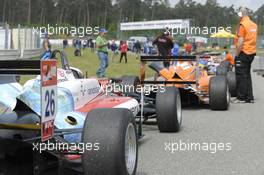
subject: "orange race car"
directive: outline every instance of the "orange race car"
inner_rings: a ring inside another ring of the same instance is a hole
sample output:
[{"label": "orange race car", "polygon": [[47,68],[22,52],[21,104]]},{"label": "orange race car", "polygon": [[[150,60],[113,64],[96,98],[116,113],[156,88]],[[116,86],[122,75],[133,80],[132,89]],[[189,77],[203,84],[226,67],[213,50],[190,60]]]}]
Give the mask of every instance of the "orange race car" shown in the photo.
[{"label": "orange race car", "polygon": [[[169,56],[166,58],[159,56],[141,56],[141,63],[140,76],[142,84],[164,84],[167,86],[174,86],[178,88],[181,96],[181,100],[183,104],[192,104],[197,103],[209,104],[212,110],[228,110],[229,105],[230,101],[230,95],[227,78],[225,75],[208,74],[208,67],[204,63],[204,57],[202,58],[199,56],[181,56],[175,57]],[[149,67],[154,70],[159,74],[159,78],[155,81],[145,81],[145,68],[146,62],[150,62]],[[164,64],[161,62],[170,62],[170,67],[164,67]]]}]

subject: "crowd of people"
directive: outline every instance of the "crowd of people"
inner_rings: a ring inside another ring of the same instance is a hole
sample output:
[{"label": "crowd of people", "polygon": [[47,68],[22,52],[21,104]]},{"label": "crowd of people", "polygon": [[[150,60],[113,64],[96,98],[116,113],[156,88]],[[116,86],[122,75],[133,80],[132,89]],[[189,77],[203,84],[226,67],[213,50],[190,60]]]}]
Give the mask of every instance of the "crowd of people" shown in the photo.
[{"label": "crowd of people", "polygon": [[[231,65],[234,65],[235,69],[236,77],[237,99],[233,103],[254,103],[254,98],[252,85],[251,72],[251,65],[256,55],[256,51],[257,31],[258,27],[249,17],[247,8],[240,8],[238,13],[239,21],[234,45],[236,50],[234,57],[232,55],[226,47],[224,49],[225,59],[230,62]],[[175,56],[179,55],[179,46],[177,42],[173,43],[173,39],[171,35],[169,30],[167,30],[160,35],[153,41],[152,45],[156,46],[158,51],[158,55],[166,57],[170,55]],[[127,63],[127,55],[128,47],[126,41],[120,41],[120,64],[124,56],[125,58],[125,63]],[[185,52],[184,54],[188,55],[197,49],[197,46],[191,42],[187,42],[184,46]],[[137,57],[140,55],[142,49],[140,43],[137,41],[134,46]],[[151,54],[147,45],[147,43],[144,43],[143,50],[143,54]],[[169,61],[163,61],[164,68],[169,66]],[[96,41],[97,48],[100,53],[100,43]],[[112,47],[115,49],[111,49],[115,54],[118,47]],[[100,59],[102,65],[103,56],[98,55]],[[104,46],[107,51],[107,46],[106,42]],[[101,31],[98,38],[102,35]],[[115,45],[115,42],[112,42],[112,45]],[[104,28],[103,32],[107,31]]]},{"label": "crowd of people", "polygon": [[[129,42],[125,40],[118,41],[113,39],[109,42],[106,36],[108,31],[104,28],[99,29],[99,35],[95,38],[91,37],[75,38],[72,41],[72,45],[75,49],[74,50],[74,56],[81,56],[82,50],[88,48],[93,53],[95,53],[95,50],[100,61],[100,65],[96,73],[98,77],[105,77],[105,71],[108,66],[109,62],[108,57],[110,51],[111,53],[111,59],[112,63],[116,62],[120,63],[124,62],[126,65],[128,62],[128,51],[129,51],[136,56],[136,59],[140,59],[140,55],[154,55],[161,54],[165,55],[169,54],[173,56],[178,56],[180,51],[180,47],[178,43],[173,41],[173,40],[169,33],[163,33],[157,37],[154,41],[150,41],[142,42],[138,41]],[[193,43],[188,42],[182,47],[185,49],[184,54],[191,54],[192,51],[194,51],[195,47]],[[68,40],[64,39],[62,42],[63,49],[66,49],[70,44]],[[159,40],[166,38],[166,42],[170,41],[170,45],[164,46]],[[164,51],[164,47],[165,47],[166,53]],[[44,47],[48,50],[47,46]]]},{"label": "crowd of people", "polygon": [[[233,102],[238,103],[254,103],[254,99],[252,86],[251,71],[251,65],[256,55],[257,25],[249,18],[247,8],[240,8],[238,15],[240,19],[236,35],[236,39],[234,44],[236,49],[235,59],[225,46],[224,51],[225,59],[230,62],[231,65],[234,65],[235,69],[237,85],[237,99]],[[108,53],[109,49],[112,53],[112,62],[114,62],[116,57],[120,54],[119,63],[121,63],[124,57],[125,64],[129,63],[128,62],[128,53],[129,47],[127,41],[123,40],[120,41],[119,46],[114,39],[110,44],[106,38],[107,31],[105,28],[101,28],[97,37],[95,41],[91,38],[84,39],[83,41],[80,39],[73,39],[73,45],[75,49],[74,55],[78,55],[77,52],[81,53],[81,48],[91,48],[92,53],[96,49],[97,55],[100,61],[100,65],[96,73],[98,78],[105,77],[105,73],[107,68],[109,64]],[[137,41],[132,45],[132,50],[136,55],[137,60],[142,53],[147,55],[152,54],[151,47],[156,46],[158,51],[156,54],[166,57],[169,55],[175,56],[179,56],[180,47],[177,42],[174,42],[169,30],[167,30],[157,37],[151,44],[148,42],[143,43],[143,48],[141,43]],[[46,52],[42,55],[42,59],[49,59],[51,56],[51,46],[48,37],[47,33],[43,42],[43,47]],[[196,43],[186,42],[183,47],[185,51],[184,54],[188,55],[197,49]],[[67,40],[63,40],[63,49],[67,48],[69,44]],[[164,67],[168,67],[168,61],[163,61]]]}]

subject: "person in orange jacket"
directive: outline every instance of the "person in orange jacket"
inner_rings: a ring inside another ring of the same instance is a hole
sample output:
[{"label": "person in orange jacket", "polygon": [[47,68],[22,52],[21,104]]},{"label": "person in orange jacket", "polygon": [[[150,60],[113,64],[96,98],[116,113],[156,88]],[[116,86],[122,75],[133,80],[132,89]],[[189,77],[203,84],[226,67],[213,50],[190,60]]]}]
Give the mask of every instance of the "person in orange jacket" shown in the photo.
[{"label": "person in orange jacket", "polygon": [[192,51],[192,44],[188,42],[185,46],[185,51],[188,56]]},{"label": "person in orange jacket", "polygon": [[225,60],[229,62],[231,66],[232,64],[232,67],[235,63],[234,59],[232,55],[229,51],[225,45],[224,50],[225,56]]},{"label": "person in orange jacket", "polygon": [[248,9],[244,7],[243,7],[239,9],[238,15],[240,19],[239,25],[237,29],[237,40],[235,44],[236,46],[236,51],[235,66],[237,85],[237,99],[233,102],[238,103],[254,103],[254,99],[252,86],[251,71],[251,65],[256,55],[256,51],[257,31],[257,25],[249,18],[248,13]]}]

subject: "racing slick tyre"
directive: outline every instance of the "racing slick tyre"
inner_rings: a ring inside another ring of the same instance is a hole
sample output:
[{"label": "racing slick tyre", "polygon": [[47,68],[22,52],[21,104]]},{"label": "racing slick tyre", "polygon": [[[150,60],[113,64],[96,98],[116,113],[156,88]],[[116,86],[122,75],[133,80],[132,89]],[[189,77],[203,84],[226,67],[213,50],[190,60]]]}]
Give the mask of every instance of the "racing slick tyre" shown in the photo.
[{"label": "racing slick tyre", "polygon": [[218,67],[217,67],[216,71],[216,75],[227,75],[228,72],[230,68],[230,63],[227,61],[222,61]]},{"label": "racing slick tyre", "polygon": [[228,72],[227,74],[227,78],[228,86],[231,97],[236,97],[237,93],[236,88],[236,76],[234,72]]},{"label": "racing slick tyre", "polygon": [[216,76],[211,78],[210,77],[209,90],[209,103],[211,110],[227,110],[229,106],[230,100],[230,96],[227,79],[225,76]]},{"label": "racing slick tyre", "polygon": [[221,66],[226,67],[227,67],[227,68],[229,72],[230,66],[230,62],[226,60],[224,62],[223,60],[220,64]]},{"label": "racing slick tyre", "polygon": [[123,76],[122,79],[122,83],[124,86],[124,92],[128,94],[132,93],[136,93],[136,89],[137,87],[140,83],[139,77],[135,76]]},{"label": "racing slick tyre", "polygon": [[182,121],[182,116],[181,101],[180,94],[179,90],[175,87],[171,86],[173,87],[165,87],[164,91],[160,90],[157,92],[156,99],[156,106],[157,122],[160,132],[179,132]]},{"label": "racing slick tyre", "polygon": [[110,175],[134,175],[136,174],[138,155],[138,147],[136,126],[135,119],[132,113],[127,109],[120,108],[110,109],[103,108],[101,109],[96,109],[88,113],[84,126],[83,130],[82,139],[84,144],[88,144],[92,143],[93,145],[97,144],[98,149],[94,149],[90,151],[85,150],[82,156],[82,160],[84,175],[101,175],[105,174]]}]

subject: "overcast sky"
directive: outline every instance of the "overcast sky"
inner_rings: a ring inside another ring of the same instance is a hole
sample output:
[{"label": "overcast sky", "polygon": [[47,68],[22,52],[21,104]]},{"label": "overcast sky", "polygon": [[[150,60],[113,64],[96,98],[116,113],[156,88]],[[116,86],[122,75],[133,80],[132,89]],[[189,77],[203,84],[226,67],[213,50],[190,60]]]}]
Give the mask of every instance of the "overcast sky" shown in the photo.
[{"label": "overcast sky", "polygon": [[[264,4],[264,0],[217,0],[218,3],[222,6],[229,6],[233,4],[234,4],[236,8],[242,6],[244,6],[255,11],[263,4]],[[170,0],[171,5],[173,6],[180,0]],[[205,0],[195,0],[193,1],[199,2],[203,4],[207,1]]]}]

